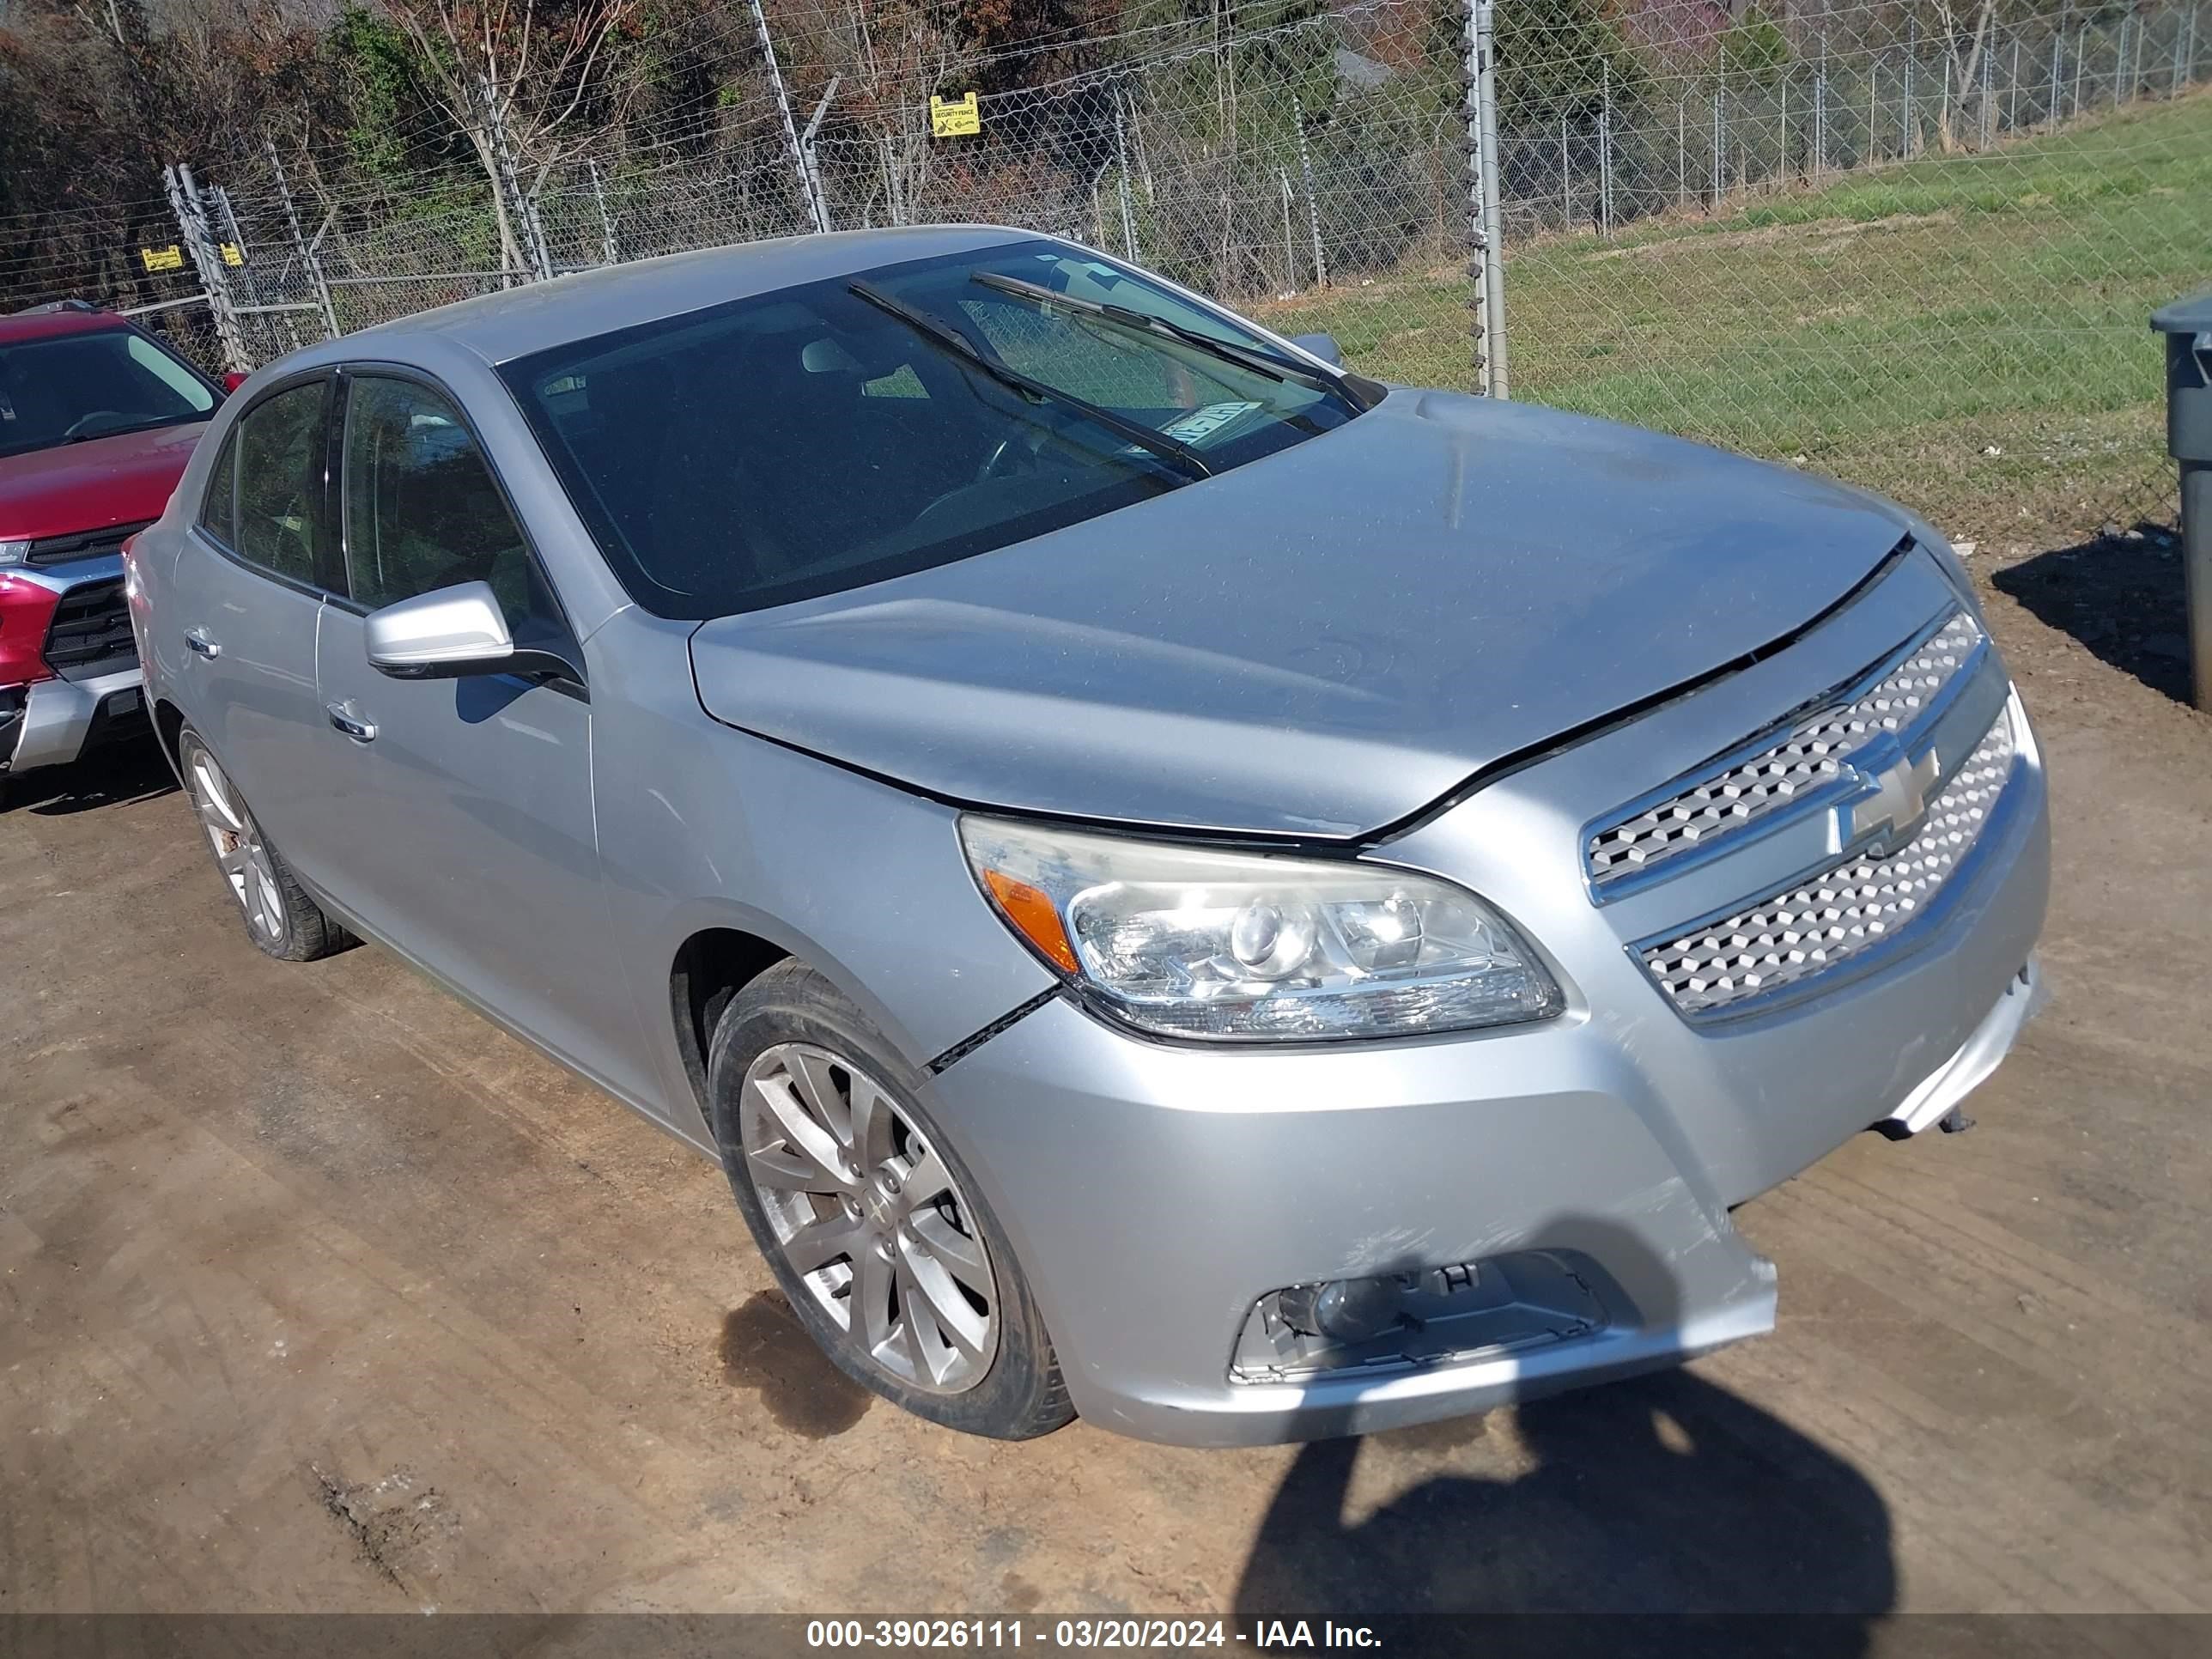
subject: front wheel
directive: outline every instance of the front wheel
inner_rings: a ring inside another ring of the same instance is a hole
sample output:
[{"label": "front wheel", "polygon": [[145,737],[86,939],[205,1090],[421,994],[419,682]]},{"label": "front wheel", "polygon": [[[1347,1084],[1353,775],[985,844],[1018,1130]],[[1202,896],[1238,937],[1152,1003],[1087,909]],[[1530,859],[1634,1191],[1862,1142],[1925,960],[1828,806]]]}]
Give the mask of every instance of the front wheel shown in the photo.
[{"label": "front wheel", "polygon": [[715,1030],[708,1068],[713,1125],[736,1200],[796,1316],[842,1372],[905,1409],[951,1429],[1005,1440],[1032,1437],[1060,1427],[1073,1417],[1046,1330],[1007,1241],[957,1153],[920,1103],[920,1079],[828,981],[793,961],[761,974],[732,1000]]}]

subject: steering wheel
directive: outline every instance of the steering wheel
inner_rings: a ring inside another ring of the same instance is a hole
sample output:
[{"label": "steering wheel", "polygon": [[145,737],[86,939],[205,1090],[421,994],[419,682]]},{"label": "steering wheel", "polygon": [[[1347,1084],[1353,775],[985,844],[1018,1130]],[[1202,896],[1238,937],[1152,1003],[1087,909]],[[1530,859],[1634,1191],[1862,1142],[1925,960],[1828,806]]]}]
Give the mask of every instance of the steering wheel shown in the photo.
[{"label": "steering wheel", "polygon": [[1042,428],[1034,428],[1026,432],[1010,434],[1000,441],[975,472],[975,482],[981,483],[1011,475],[1024,467],[1034,465],[1048,434]]},{"label": "steering wheel", "polygon": [[87,413],[66,428],[64,435],[65,440],[73,440],[87,434],[87,429],[96,422],[106,420],[125,421],[131,418],[121,411],[108,410],[95,410]]}]

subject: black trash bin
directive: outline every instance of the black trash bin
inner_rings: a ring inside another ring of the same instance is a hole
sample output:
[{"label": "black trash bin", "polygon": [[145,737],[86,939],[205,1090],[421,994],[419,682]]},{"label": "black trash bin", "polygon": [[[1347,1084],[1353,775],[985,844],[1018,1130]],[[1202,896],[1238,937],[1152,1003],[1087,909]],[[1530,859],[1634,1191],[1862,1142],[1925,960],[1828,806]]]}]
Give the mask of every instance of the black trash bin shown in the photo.
[{"label": "black trash bin", "polygon": [[2152,314],[2151,325],[2164,335],[2166,351],[2169,450],[2180,466],[2183,546],[2194,703],[2201,709],[2212,710],[2212,289],[2166,307]]}]

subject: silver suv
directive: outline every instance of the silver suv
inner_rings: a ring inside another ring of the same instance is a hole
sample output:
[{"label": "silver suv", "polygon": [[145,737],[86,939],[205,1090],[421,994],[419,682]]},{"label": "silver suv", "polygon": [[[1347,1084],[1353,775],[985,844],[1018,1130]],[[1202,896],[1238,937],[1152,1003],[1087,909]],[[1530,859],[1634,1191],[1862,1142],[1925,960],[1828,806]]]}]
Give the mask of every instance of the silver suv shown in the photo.
[{"label": "silver suv", "polygon": [[373,938],[726,1168],[737,1203],[799,1316],[847,1373],[933,1421],[1000,1437],[1039,1434],[1072,1415],[1163,1441],[1244,1443],[1413,1423],[1675,1360],[1771,1327],[1776,1275],[1732,1230],[1729,1211],[1870,1127],[1907,1134],[1941,1119],[2001,1060],[2033,1004],[2048,860],[2036,740],[1949,549],[1911,514],[1842,487],[1656,435],[1540,409],[1377,384],[1126,264],[1054,240],[974,227],[853,234],[678,256],[485,298],[313,348],[258,374],[218,416],[167,511],[131,554],[132,614],[160,729],[255,944],[292,960]]}]

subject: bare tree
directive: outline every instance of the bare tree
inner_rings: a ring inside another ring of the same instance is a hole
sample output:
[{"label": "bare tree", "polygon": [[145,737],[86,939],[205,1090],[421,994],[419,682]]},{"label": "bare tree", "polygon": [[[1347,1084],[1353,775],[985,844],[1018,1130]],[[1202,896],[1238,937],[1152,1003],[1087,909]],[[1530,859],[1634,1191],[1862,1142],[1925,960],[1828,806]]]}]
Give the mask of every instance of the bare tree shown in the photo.
[{"label": "bare tree", "polygon": [[502,129],[519,171],[528,173],[526,191],[534,193],[554,167],[578,153],[598,134],[595,124],[579,118],[607,98],[621,99],[609,69],[620,37],[641,9],[641,0],[386,0],[390,12],[413,46],[423,83],[467,138],[492,188],[503,264],[512,270],[526,263],[501,178],[496,134]]},{"label": "bare tree", "polygon": [[1958,147],[1957,127],[1963,125],[1969,98],[1974,95],[1984,52],[1994,49],[1990,36],[1996,0],[1932,0],[1947,58],[1949,84],[1939,110],[1938,143],[1942,151],[1948,154]]},{"label": "bare tree", "polygon": [[934,154],[926,109],[927,94],[968,77],[975,55],[960,36],[957,7],[928,0],[850,0],[842,18],[834,21],[826,45],[832,58],[854,67],[846,72],[842,109],[862,130],[873,129],[892,218],[912,217],[929,183]]}]

